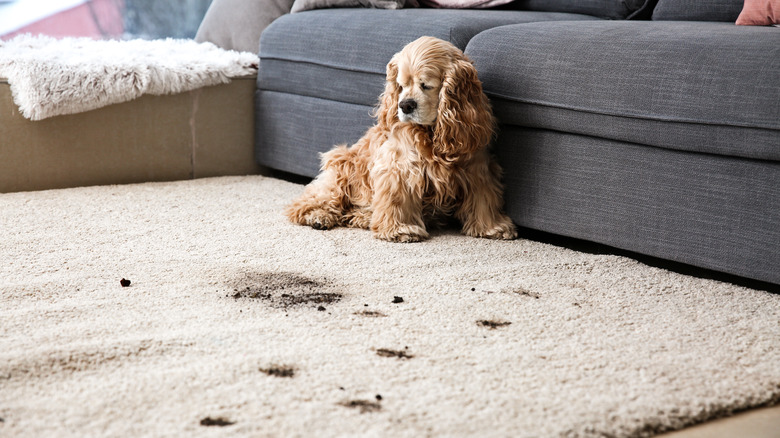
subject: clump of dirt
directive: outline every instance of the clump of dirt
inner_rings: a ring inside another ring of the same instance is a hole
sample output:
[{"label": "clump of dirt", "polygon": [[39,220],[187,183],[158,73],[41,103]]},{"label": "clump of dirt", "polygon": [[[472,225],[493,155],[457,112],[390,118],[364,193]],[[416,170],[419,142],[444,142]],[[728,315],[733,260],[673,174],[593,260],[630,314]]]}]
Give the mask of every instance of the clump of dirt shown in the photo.
[{"label": "clump of dirt", "polygon": [[376,412],[381,410],[381,405],[378,400],[377,402],[366,400],[349,400],[338,404],[350,408],[359,409],[361,413],[367,413]]},{"label": "clump of dirt", "polygon": [[131,281],[127,279],[123,278],[120,281],[120,285],[123,287],[128,287],[131,285]]},{"label": "clump of dirt", "polygon": [[296,371],[294,367],[285,365],[273,365],[268,368],[260,368],[259,370],[264,373],[270,376],[280,377],[285,378],[290,378],[294,377]]},{"label": "clump of dirt", "polygon": [[404,302],[404,299],[402,297],[398,296],[394,296],[392,303],[394,303],[396,304]]},{"label": "clump of dirt", "polygon": [[538,299],[540,298],[540,295],[537,293],[523,288],[519,288],[513,291],[513,292],[520,295]]},{"label": "clump of dirt", "polygon": [[401,359],[410,359],[415,356],[409,354],[404,350],[396,350],[381,348],[376,350],[377,355],[384,357],[393,357]]},{"label": "clump of dirt", "polygon": [[376,318],[379,317],[386,317],[387,315],[383,313],[378,311],[373,311],[366,310],[359,312],[355,312],[355,315],[357,315]]},{"label": "clump of dirt", "polygon": [[200,426],[217,426],[221,427],[228,426],[235,424],[235,423],[221,417],[214,418],[210,417],[206,417],[200,421]]},{"label": "clump of dirt", "polygon": [[274,307],[285,309],[314,303],[314,308],[320,308],[324,304],[330,304],[340,301],[344,296],[336,291],[335,286],[328,280],[309,278],[298,274],[286,272],[266,272],[245,274],[234,283],[232,298],[237,299],[245,298],[262,300]]},{"label": "clump of dirt", "polygon": [[499,327],[507,326],[511,324],[511,322],[504,321],[482,320],[478,320],[477,325],[489,328],[489,329],[493,330]]}]

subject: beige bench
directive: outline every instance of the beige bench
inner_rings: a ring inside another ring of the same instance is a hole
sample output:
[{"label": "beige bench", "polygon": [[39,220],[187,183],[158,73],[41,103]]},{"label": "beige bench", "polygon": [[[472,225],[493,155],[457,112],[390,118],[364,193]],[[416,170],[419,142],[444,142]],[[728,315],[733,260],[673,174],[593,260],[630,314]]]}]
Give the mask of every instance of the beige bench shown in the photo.
[{"label": "beige bench", "polygon": [[188,179],[214,176],[256,174],[261,170],[254,160],[254,97],[255,77],[234,78],[229,84],[214,86],[174,95],[158,96],[147,95],[132,101],[78,114],[53,117],[39,121],[30,121],[21,116],[13,100],[7,80],[0,78],[0,192],[35,190],[106,184],[117,184]]}]

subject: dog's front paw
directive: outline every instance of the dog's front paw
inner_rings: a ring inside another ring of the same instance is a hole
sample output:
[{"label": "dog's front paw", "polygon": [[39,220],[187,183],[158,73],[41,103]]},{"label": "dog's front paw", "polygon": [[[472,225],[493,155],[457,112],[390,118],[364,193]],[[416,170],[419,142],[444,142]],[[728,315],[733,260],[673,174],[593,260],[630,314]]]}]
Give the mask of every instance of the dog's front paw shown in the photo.
[{"label": "dog's front paw", "polygon": [[515,226],[508,217],[504,216],[498,222],[482,227],[475,226],[468,228],[464,228],[463,232],[469,236],[505,240],[512,240],[517,238],[517,231]]},{"label": "dog's front paw", "polygon": [[501,224],[485,233],[484,237],[493,239],[510,240],[516,239],[518,234],[514,225],[510,223],[508,224]]},{"label": "dog's front paw", "polygon": [[402,243],[417,242],[427,239],[428,235],[427,231],[422,227],[414,225],[401,225],[390,230],[374,230],[374,235],[376,238],[392,242],[400,242]]},{"label": "dog's front paw", "polygon": [[304,223],[313,228],[319,230],[328,230],[334,228],[338,223],[338,217],[332,213],[321,209],[317,209],[310,212],[304,216]]},{"label": "dog's front paw", "polygon": [[358,228],[369,229],[371,225],[371,211],[367,208],[354,208],[343,215],[341,221],[341,225],[352,228]]}]

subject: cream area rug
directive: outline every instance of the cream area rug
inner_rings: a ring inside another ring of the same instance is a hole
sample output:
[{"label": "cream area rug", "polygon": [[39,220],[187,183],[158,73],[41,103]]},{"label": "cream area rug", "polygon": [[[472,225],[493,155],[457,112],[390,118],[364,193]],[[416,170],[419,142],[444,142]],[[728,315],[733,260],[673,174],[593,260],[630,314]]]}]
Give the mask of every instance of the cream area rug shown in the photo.
[{"label": "cream area rug", "polygon": [[282,208],[303,190],[299,185],[259,176],[214,178],[181,182],[83,188],[0,195],[0,436],[238,436],[255,437],[320,436],[639,437],[679,428],[740,410],[780,403],[780,295],[670,272],[619,256],[588,254],[529,240],[495,241],[464,237],[455,230],[437,231],[426,243],[402,244],[374,240],[369,231],[349,229],[320,231],[287,223]]},{"label": "cream area rug", "polygon": [[0,41],[0,76],[8,79],[14,100],[23,116],[32,120],[39,120],[54,116],[82,112],[134,99],[145,94],[157,95],[178,93],[206,86],[230,82],[231,77],[256,74],[258,59],[256,54],[223,50],[210,43],[197,43],[191,40],[161,40],[99,41],[86,38],[72,38],[56,39],[44,36],[20,35],[8,41]]}]

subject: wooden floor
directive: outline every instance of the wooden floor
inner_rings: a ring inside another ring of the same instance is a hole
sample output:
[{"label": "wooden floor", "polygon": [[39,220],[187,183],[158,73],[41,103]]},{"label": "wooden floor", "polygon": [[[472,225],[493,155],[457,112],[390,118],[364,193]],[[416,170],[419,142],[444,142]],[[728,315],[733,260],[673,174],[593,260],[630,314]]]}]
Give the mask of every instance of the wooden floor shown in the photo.
[{"label": "wooden floor", "polygon": [[780,438],[780,405],[770,408],[758,409],[744,412],[731,417],[716,420],[674,432],[660,435],[665,438]]}]

